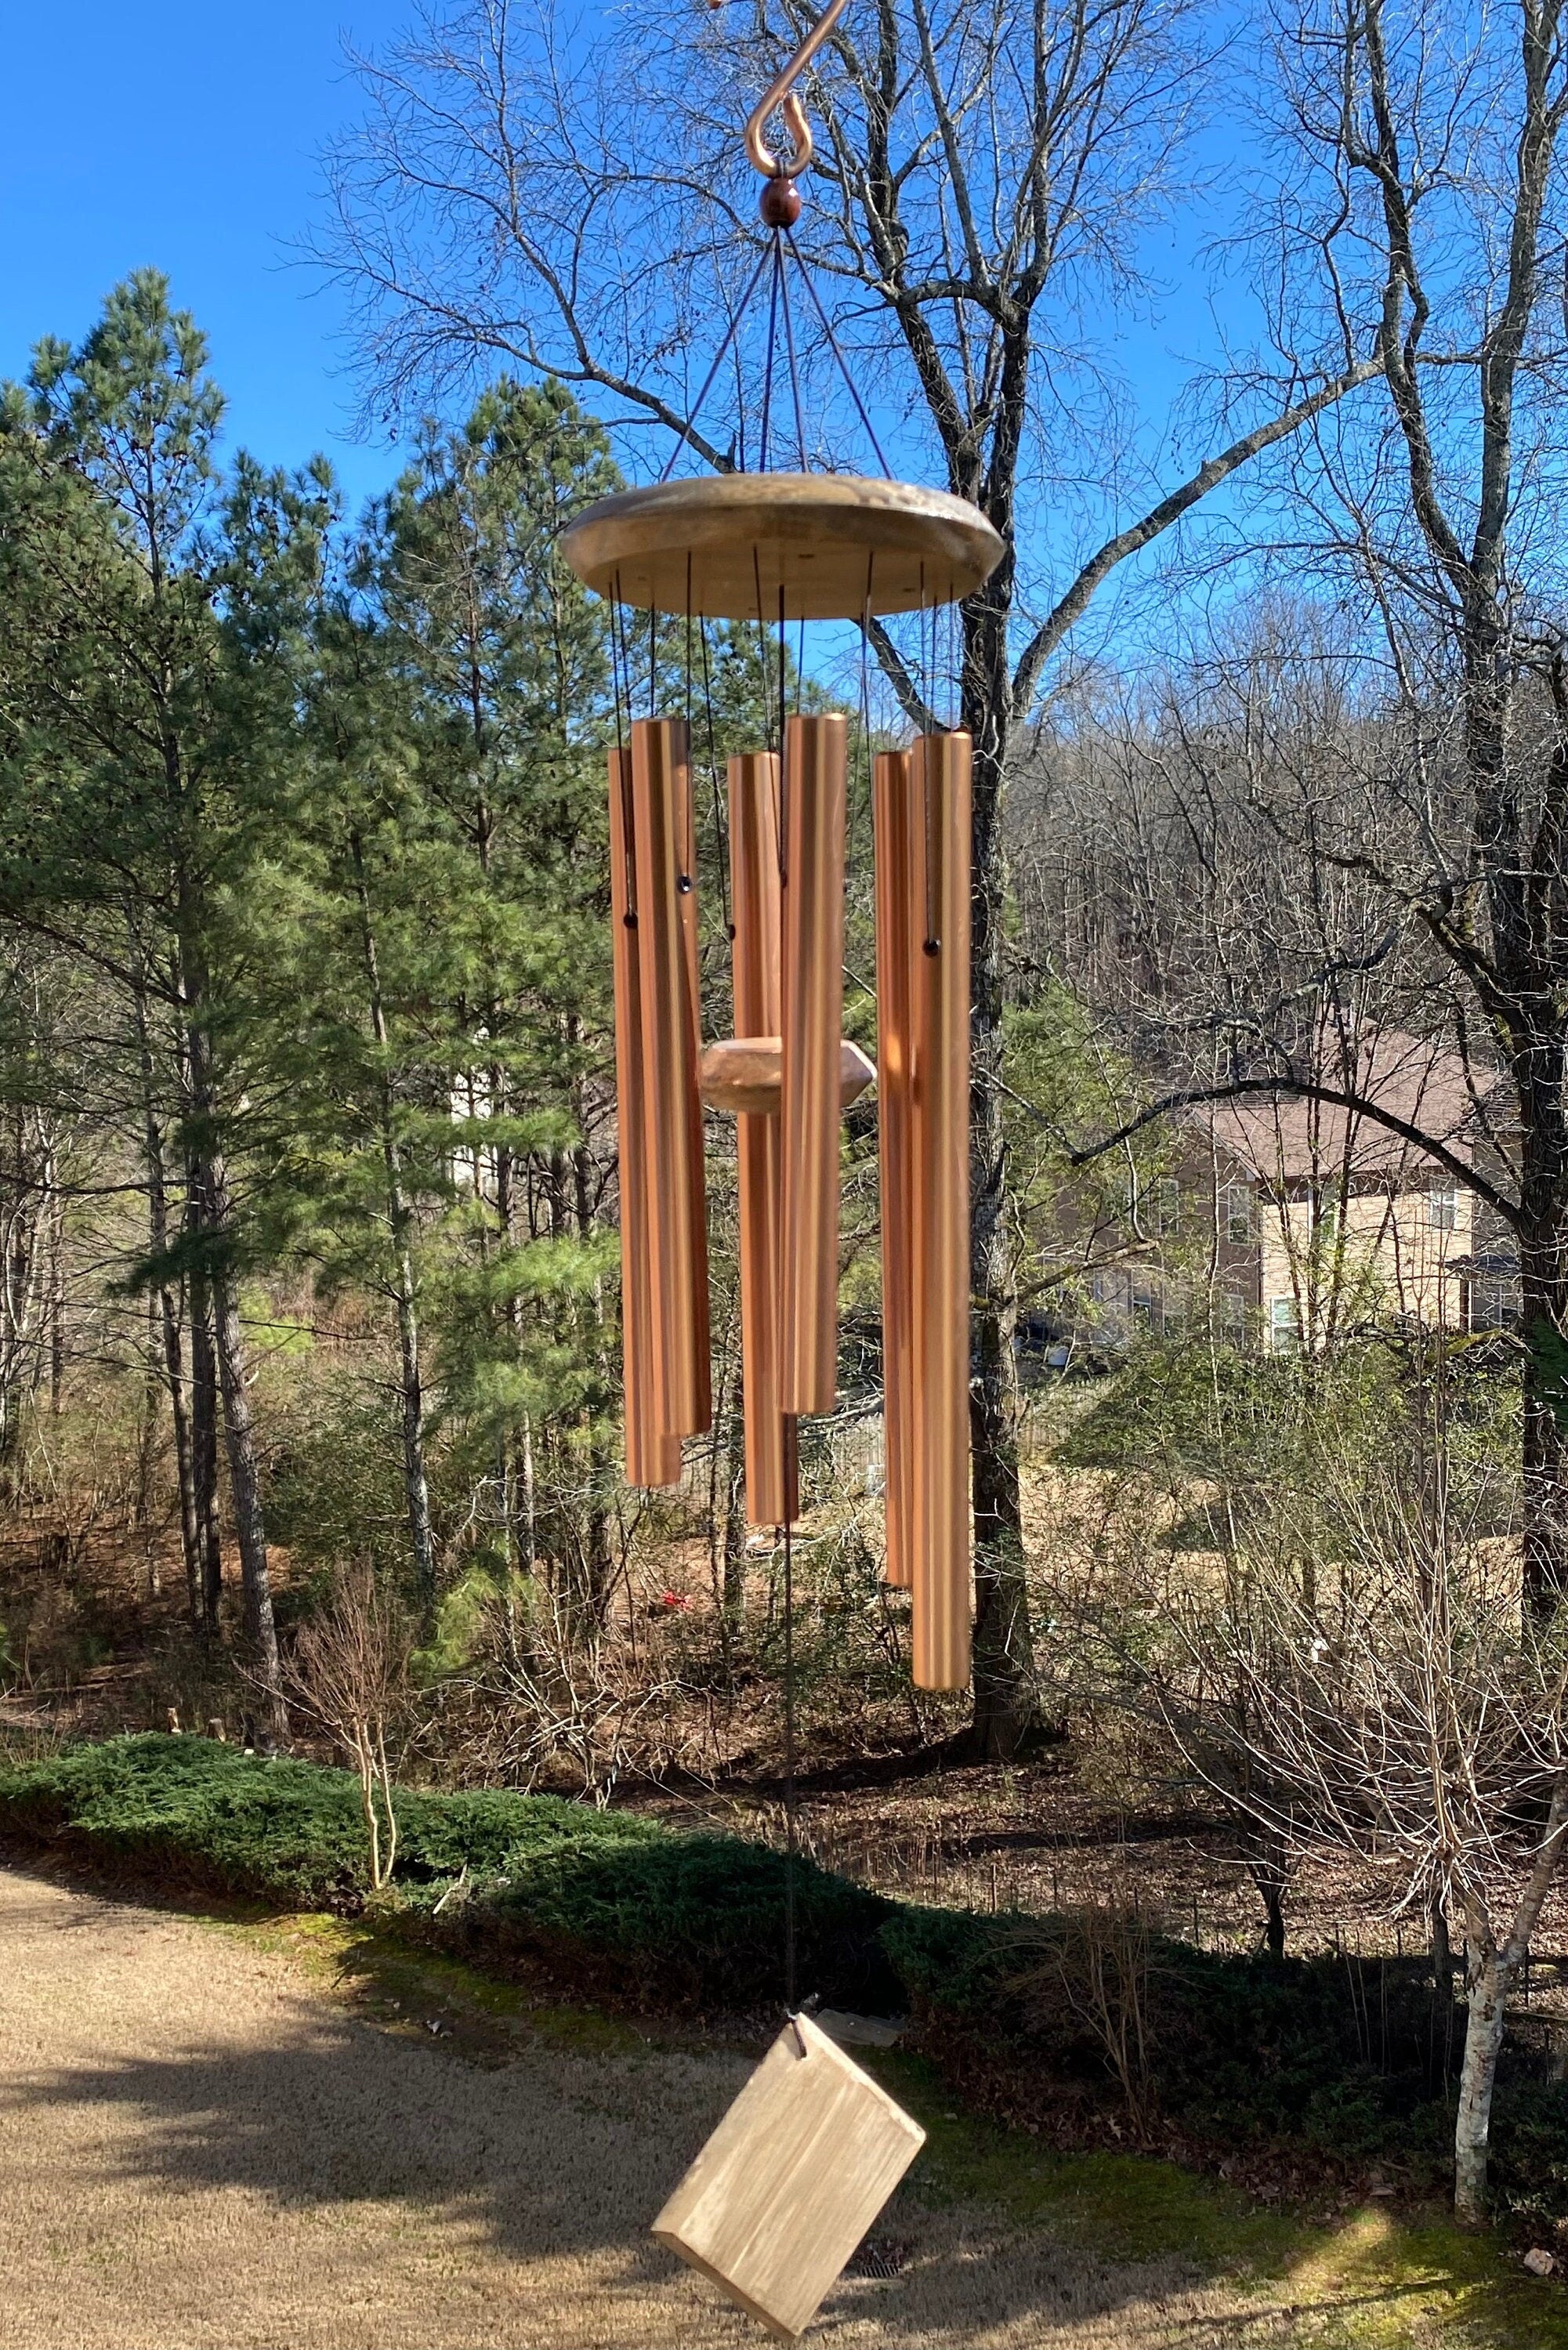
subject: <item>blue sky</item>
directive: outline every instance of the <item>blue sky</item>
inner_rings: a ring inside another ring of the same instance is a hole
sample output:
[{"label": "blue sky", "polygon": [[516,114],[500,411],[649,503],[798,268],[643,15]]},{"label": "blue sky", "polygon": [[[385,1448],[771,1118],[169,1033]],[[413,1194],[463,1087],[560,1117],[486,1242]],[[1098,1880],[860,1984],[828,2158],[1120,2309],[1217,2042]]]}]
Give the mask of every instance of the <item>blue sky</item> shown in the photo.
[{"label": "blue sky", "polygon": [[7,12],[0,163],[0,375],[19,376],[33,343],[46,331],[78,340],[96,318],[105,293],[134,267],[155,265],[170,276],[176,302],[194,312],[211,342],[214,374],[229,396],[229,437],[272,463],[297,463],[322,447],[338,469],[352,506],[390,478],[394,454],[351,441],[352,389],[341,373],[337,298],[306,271],[288,265],[285,245],[312,217],[319,146],[355,113],[357,95],[341,65],[341,35],[373,44],[407,18],[403,0],[365,0],[350,18],[305,0],[229,0],[228,6],[161,0],[140,11],[80,0],[66,13],[36,4]]},{"label": "blue sky", "polygon": [[[356,439],[338,296],[288,254],[316,215],[320,148],[358,115],[358,93],[343,63],[344,36],[373,48],[408,26],[410,0],[355,0],[351,17],[303,0],[241,0],[226,8],[157,0],[140,16],[101,0],[80,0],[67,19],[36,3],[7,21],[7,79],[0,149],[0,210],[5,263],[0,276],[0,375],[21,374],[31,345],[46,331],[78,340],[91,325],[109,287],[138,265],[158,265],[208,334],[214,374],[229,397],[227,437],[269,463],[297,464],[321,448],[337,469],[350,513],[393,477],[396,451]],[[1118,350],[1154,440],[1193,357],[1215,347],[1195,247],[1210,219],[1199,203],[1154,239],[1149,259],[1166,294],[1156,318],[1127,324]],[[1096,613],[1094,634],[1137,635],[1119,594]],[[1166,450],[1158,473],[1179,478],[1198,452]]]}]

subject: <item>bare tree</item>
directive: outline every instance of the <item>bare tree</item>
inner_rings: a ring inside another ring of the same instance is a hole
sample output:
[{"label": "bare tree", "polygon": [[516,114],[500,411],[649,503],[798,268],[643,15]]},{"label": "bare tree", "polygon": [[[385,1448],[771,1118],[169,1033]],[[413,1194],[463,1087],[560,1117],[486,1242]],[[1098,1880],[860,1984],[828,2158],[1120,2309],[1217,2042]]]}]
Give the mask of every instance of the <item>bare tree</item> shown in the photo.
[{"label": "bare tree", "polygon": [[[975,1734],[981,1753],[1012,1752],[1034,1721],[1036,1700],[1023,1564],[1002,1058],[1008,877],[1002,820],[1008,777],[1055,655],[1103,583],[1262,452],[1316,421],[1384,363],[1371,335],[1309,370],[1293,363],[1251,388],[1258,421],[1162,494],[1125,445],[1109,374],[1107,324],[1146,291],[1139,242],[1171,199],[1208,52],[1195,10],[1134,0],[1045,11],[1028,0],[860,0],[824,50],[813,101],[821,121],[814,206],[800,234],[854,366],[918,444],[934,444],[950,486],[982,508],[1010,549],[994,577],[961,611],[959,714],[975,739],[971,1253],[977,1374],[972,1396],[977,1604]],[[760,235],[733,128],[813,13],[787,0],[782,26],[760,9],[685,24],[648,9],[589,33],[545,4],[524,17],[504,0],[457,0],[382,56],[357,60],[368,103],[364,126],[331,157],[332,225],[318,250],[351,290],[376,393],[392,404],[497,363],[552,372],[605,396],[633,443],[674,432],[711,466],[745,462],[747,384],[733,432],[691,417],[691,388],[714,342],[711,322],[755,264]],[[1054,583],[1021,516],[1087,478],[1096,492],[1078,555]],[[875,629],[875,650],[911,721],[930,723],[927,682],[891,631]],[[1106,511],[1133,517],[1103,534]]]},{"label": "bare tree", "polygon": [[1513,1545],[1480,1533],[1473,1505],[1457,1499],[1441,1453],[1424,1473],[1388,1473],[1371,1486],[1341,1477],[1330,1497],[1340,1536],[1324,1557],[1321,1523],[1291,1532],[1290,1517],[1235,1561],[1221,1591],[1192,1589],[1173,1611],[1175,1657],[1151,1680],[1163,1719],[1193,1766],[1283,1854],[1347,1853],[1385,1871],[1394,1914],[1448,1916],[1462,1927],[1469,2002],[1456,2126],[1456,2215],[1468,2225],[1485,2220],[1490,2113],[1509,1999],[1568,1839],[1568,1651],[1558,1619],[1544,1627],[1521,1606]]},{"label": "bare tree", "polygon": [[405,1724],[410,1694],[408,1670],[412,1638],[407,1618],[393,1596],[379,1584],[369,1562],[360,1562],[338,1575],[330,1601],[300,1627],[283,1669],[283,1680],[291,1696],[345,1751],[357,1773],[369,1845],[371,1885],[378,1891],[390,1882],[396,1863],[398,1830],[392,1789],[398,1731]]},{"label": "bare tree", "polygon": [[[1221,645],[1185,695],[1174,821],[1187,829],[1189,874],[1214,866],[1225,829],[1253,876],[1242,897],[1282,883],[1315,921],[1314,951],[1272,967],[1246,947],[1231,905],[1201,902],[1185,968],[1210,972],[1165,1035],[1176,1081],[1150,1110],[1236,1092],[1305,1094],[1387,1125],[1478,1191],[1518,1248],[1524,1346],[1524,1576],[1533,1607],[1548,1613],[1568,1587],[1568,639],[1560,515],[1566,488],[1559,412],[1568,354],[1562,284],[1568,51],[1556,0],[1521,0],[1484,14],[1373,0],[1306,0],[1279,32],[1281,195],[1258,221],[1276,288],[1278,340],[1316,367],[1373,343],[1382,359],[1381,390],[1292,445],[1277,484],[1289,519],[1276,554],[1298,591],[1315,584],[1333,606],[1326,645],[1308,629],[1288,658],[1297,678],[1315,665],[1320,703],[1338,698],[1336,721],[1310,745],[1274,698],[1281,660]],[[1345,1055],[1327,1068],[1302,1048],[1303,1002],[1341,1006],[1397,972],[1409,1024],[1449,1045],[1472,1071],[1471,1142],[1371,1099]],[[1210,1066],[1187,1048],[1202,1033]]]}]

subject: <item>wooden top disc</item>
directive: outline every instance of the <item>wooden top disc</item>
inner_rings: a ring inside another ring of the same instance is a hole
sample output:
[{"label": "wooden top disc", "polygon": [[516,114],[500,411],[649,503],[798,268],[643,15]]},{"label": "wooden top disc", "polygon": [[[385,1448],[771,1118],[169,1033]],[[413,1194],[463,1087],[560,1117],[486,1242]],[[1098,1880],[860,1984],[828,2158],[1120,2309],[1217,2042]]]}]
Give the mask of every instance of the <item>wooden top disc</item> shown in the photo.
[{"label": "wooden top disc", "polygon": [[883,615],[959,600],[982,584],[1003,554],[1002,537],[974,506],[952,494],[905,484],[843,475],[772,473],[701,476],[624,491],[588,506],[563,533],[560,547],[578,577],[600,594],[636,608],[714,619],[778,620],[782,588],[785,619],[858,619],[866,609]]}]

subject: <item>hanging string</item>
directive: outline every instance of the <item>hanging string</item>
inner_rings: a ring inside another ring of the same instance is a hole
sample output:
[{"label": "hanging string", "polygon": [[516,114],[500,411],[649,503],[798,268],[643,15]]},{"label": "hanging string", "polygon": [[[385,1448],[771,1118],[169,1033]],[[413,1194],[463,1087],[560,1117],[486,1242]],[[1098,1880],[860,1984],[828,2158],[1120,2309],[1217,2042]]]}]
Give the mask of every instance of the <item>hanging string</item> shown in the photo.
[{"label": "hanging string", "polygon": [[621,611],[620,600],[621,586],[619,571],[615,575],[615,590],[609,614],[611,650],[612,688],[618,752],[625,748],[625,735],[622,720],[621,683],[621,669],[618,622]]},{"label": "hanging string", "polygon": [[[734,344],[745,313],[770,258],[769,251],[765,248],[731,319],[725,335],[689,417],[683,422],[673,449],[659,477],[661,483],[669,478],[681,450],[693,432],[706,398],[730,348]],[[743,401],[738,398],[737,407],[742,420],[742,430],[743,434]],[[741,470],[744,470],[743,440],[741,459]]]},{"label": "hanging string", "polygon": [[764,707],[764,739],[771,739],[774,732],[771,701],[771,663],[769,659],[760,567],[760,548],[753,541],[753,558],[758,637],[758,658]]},{"label": "hanging string", "polygon": [[787,278],[784,266],[782,240],[780,245],[779,276],[786,350],[797,438],[800,469],[804,473],[809,471],[806,448],[805,430]]},{"label": "hanging string", "polygon": [[705,617],[699,616],[698,639],[701,648],[709,766],[711,783],[722,913],[726,936],[732,945],[736,935],[731,910],[727,831],[722,818],[716,750],[712,695]]},{"label": "hanging string", "polygon": [[796,1798],[795,1708],[793,1583],[793,1523],[787,1520],[784,1527],[784,1735],[785,1876],[785,1972],[786,2009],[792,2016],[797,2012],[798,1982],[796,1892],[796,1859],[798,1845]]},{"label": "hanging string", "polygon": [[809,269],[800,253],[791,231],[784,231],[789,245],[822,327],[830,349],[848,390],[885,478],[892,479],[891,472],[846,359],[835,335],[831,323],[817,294]]},{"label": "hanging string", "polygon": [[765,356],[759,463],[759,471],[765,473],[768,469],[772,395],[779,295],[783,273],[782,244],[779,234],[775,229],[773,246],[774,267],[770,296],[769,319]]},{"label": "hanging string", "polygon": [[[621,837],[623,847],[626,898],[625,928],[636,930],[638,914],[633,828],[634,823],[629,763],[624,755],[626,739],[622,723],[622,671],[624,657],[624,609],[621,604],[621,580],[618,571],[610,610],[611,660],[618,756],[616,772],[621,800]],[[628,669],[625,680],[628,721],[630,713],[630,676]]]},{"label": "hanging string", "polygon": [[[859,697],[864,759],[864,804],[867,827],[875,832],[872,813],[873,785],[873,757],[868,658],[874,556],[873,549],[868,551],[867,580],[861,629]],[[882,976],[878,972],[878,986]]]}]

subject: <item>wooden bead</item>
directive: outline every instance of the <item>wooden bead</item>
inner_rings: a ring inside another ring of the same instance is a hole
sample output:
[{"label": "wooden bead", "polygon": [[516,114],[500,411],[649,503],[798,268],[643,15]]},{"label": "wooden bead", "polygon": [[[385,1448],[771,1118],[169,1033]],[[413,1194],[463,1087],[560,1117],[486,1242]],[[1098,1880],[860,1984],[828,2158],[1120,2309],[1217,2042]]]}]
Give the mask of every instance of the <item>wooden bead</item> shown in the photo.
[{"label": "wooden bead", "polygon": [[762,221],[771,229],[787,229],[793,227],[801,215],[802,199],[793,179],[783,175],[776,175],[765,182],[761,193],[759,206]]}]

